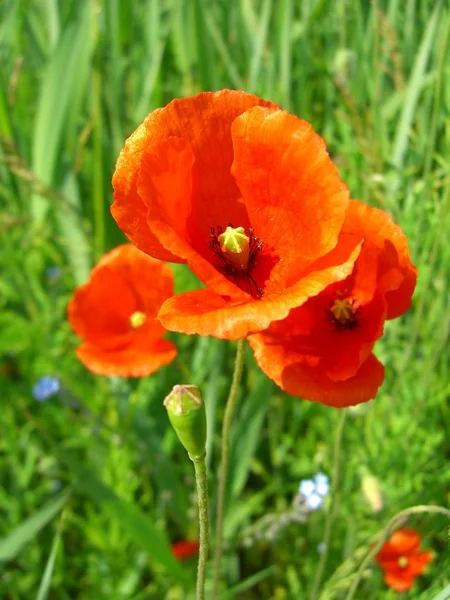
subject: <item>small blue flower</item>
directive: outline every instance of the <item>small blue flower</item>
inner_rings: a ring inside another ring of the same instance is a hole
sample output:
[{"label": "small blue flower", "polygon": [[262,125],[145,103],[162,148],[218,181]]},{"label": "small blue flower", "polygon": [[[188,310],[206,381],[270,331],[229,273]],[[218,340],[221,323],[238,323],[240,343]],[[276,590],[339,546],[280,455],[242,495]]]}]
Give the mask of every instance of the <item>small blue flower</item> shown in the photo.
[{"label": "small blue flower", "polygon": [[323,498],[318,493],[314,492],[305,498],[305,503],[307,507],[308,508],[313,511],[318,509],[322,507],[323,503]]},{"label": "small blue flower", "polygon": [[49,376],[42,376],[36,383],[33,387],[33,396],[37,401],[42,402],[48,399],[55,394],[60,390],[60,384],[59,380],[53,377]]},{"label": "small blue flower", "polygon": [[314,482],[311,478],[307,480],[302,480],[300,483],[298,491],[301,495],[305,497],[309,497],[315,491],[315,487],[316,487]]},{"label": "small blue flower", "polygon": [[324,497],[328,495],[330,487],[328,477],[322,473],[319,473],[314,476],[315,489],[318,494]]},{"label": "small blue flower", "polygon": [[298,491],[299,495],[303,498],[305,507],[312,511],[316,510],[322,507],[324,498],[328,495],[330,488],[328,477],[322,473],[318,473],[311,479],[301,480]]},{"label": "small blue flower", "polygon": [[60,277],[61,275],[61,270],[58,266],[53,266],[46,269],[46,275],[49,280],[54,280]]}]

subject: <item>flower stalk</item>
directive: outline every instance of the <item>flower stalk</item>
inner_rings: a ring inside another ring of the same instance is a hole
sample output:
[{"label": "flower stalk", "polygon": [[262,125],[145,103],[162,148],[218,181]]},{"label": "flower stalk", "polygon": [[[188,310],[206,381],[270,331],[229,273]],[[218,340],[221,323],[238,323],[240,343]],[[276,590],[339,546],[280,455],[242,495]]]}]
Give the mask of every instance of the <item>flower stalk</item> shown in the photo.
[{"label": "flower stalk", "polygon": [[207,477],[205,457],[206,435],[206,416],[203,402],[198,388],[192,385],[176,385],[164,401],[168,414],[169,419],[180,441],[186,450],[190,459],[194,465],[199,516],[199,538],[200,544],[196,588],[196,600],[205,600],[205,588],[206,570],[209,548],[209,514]]},{"label": "flower stalk", "polygon": [[194,459],[190,457],[194,465],[197,494],[199,515],[199,539],[200,543],[196,587],[196,596],[197,600],[204,600],[205,596],[205,588],[206,566],[209,550],[209,510],[208,497],[207,474],[206,469],[205,454],[200,458]]},{"label": "flower stalk", "polygon": [[337,495],[340,483],[340,463],[342,443],[344,427],[347,416],[347,410],[342,408],[339,418],[334,445],[334,457],[331,487],[331,501],[326,518],[323,544],[324,550],[321,556],[315,577],[310,597],[310,600],[316,600],[318,594],[327,562],[329,549],[332,535],[332,531],[337,504]]},{"label": "flower stalk", "polygon": [[229,454],[229,443],[231,426],[235,410],[243,371],[245,346],[245,338],[238,342],[232,383],[226,405],[222,428],[221,449],[221,462],[219,472],[219,484],[217,505],[214,574],[212,600],[216,599],[219,587],[221,559],[222,555],[224,515],[226,489],[228,472]]}]

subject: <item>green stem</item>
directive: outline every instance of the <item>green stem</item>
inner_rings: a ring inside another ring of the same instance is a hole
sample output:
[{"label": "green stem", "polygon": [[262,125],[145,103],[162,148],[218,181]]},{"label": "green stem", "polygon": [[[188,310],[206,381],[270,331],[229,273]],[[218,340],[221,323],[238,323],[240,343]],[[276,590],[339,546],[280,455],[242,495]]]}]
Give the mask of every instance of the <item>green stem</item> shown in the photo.
[{"label": "green stem", "polygon": [[221,448],[221,461],[219,473],[219,484],[217,505],[216,526],[216,537],[214,575],[212,598],[214,600],[217,596],[220,577],[220,569],[222,553],[224,512],[229,456],[229,445],[230,431],[243,371],[245,344],[245,338],[238,342],[232,383],[226,405],[222,429]]},{"label": "green stem", "polygon": [[192,459],[194,464],[199,513],[200,544],[196,588],[196,600],[204,600],[205,596],[205,584],[206,566],[209,548],[209,521],[208,498],[207,473],[206,470],[205,455],[200,458]]},{"label": "green stem", "polygon": [[324,537],[323,541],[324,549],[319,562],[310,598],[312,600],[316,600],[317,596],[322,580],[327,560],[331,538],[332,531],[337,503],[337,493],[339,488],[340,470],[340,457],[344,425],[347,417],[347,410],[342,408],[336,434],[334,448],[334,456],[331,489],[331,500],[326,519]]},{"label": "green stem", "polygon": [[370,550],[361,564],[358,570],[351,586],[345,600],[353,600],[357,588],[367,567],[379,551],[392,532],[404,524],[411,515],[423,513],[440,514],[447,516],[450,520],[450,510],[443,507],[431,505],[418,505],[403,510],[396,514],[388,523],[384,529],[377,543]]}]

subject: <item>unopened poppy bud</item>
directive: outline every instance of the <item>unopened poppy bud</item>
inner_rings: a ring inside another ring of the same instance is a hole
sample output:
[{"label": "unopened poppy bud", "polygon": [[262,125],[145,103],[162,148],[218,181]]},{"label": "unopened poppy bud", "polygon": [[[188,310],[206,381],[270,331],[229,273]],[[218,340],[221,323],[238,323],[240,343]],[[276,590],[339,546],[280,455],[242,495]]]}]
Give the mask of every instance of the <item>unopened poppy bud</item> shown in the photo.
[{"label": "unopened poppy bud", "polygon": [[175,385],[169,395],[165,398],[164,403],[168,413],[169,419],[180,441],[187,451],[190,459],[194,461],[198,460],[204,457],[205,453],[206,435],[206,416],[203,402],[200,393],[197,387],[193,385]]},{"label": "unopened poppy bud", "polygon": [[379,512],[383,507],[383,503],[382,494],[379,482],[377,478],[373,475],[367,472],[362,476],[361,485],[362,492],[364,497],[369,504],[373,512]]},{"label": "unopened poppy bud", "polygon": [[244,271],[247,269],[249,258],[249,254],[250,238],[246,235],[243,227],[234,228],[228,225],[226,229],[218,238],[222,251],[231,265],[238,271]]}]

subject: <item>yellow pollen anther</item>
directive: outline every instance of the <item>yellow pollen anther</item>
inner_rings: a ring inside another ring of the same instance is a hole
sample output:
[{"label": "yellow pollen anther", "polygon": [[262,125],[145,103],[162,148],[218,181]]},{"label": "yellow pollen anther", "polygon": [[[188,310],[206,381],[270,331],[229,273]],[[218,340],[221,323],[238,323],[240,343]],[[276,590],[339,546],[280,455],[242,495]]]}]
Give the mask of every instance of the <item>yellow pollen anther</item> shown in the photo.
[{"label": "yellow pollen anther", "polygon": [[346,326],[353,324],[354,320],[354,308],[352,303],[347,299],[341,299],[337,298],[334,303],[331,309],[331,312],[335,320],[340,324]]},{"label": "yellow pollen anther", "polygon": [[133,329],[137,329],[142,326],[145,322],[147,318],[147,316],[144,312],[138,311],[136,311],[130,316],[129,321],[130,325]]},{"label": "yellow pollen anther", "polygon": [[221,250],[230,264],[238,271],[244,271],[248,268],[250,239],[245,233],[245,229],[242,227],[232,228],[234,227],[227,226],[226,230],[218,236],[218,240],[221,246]]},{"label": "yellow pollen anther", "polygon": [[403,556],[402,556],[398,558],[398,566],[401,568],[405,568],[409,565],[409,561],[407,557]]}]

